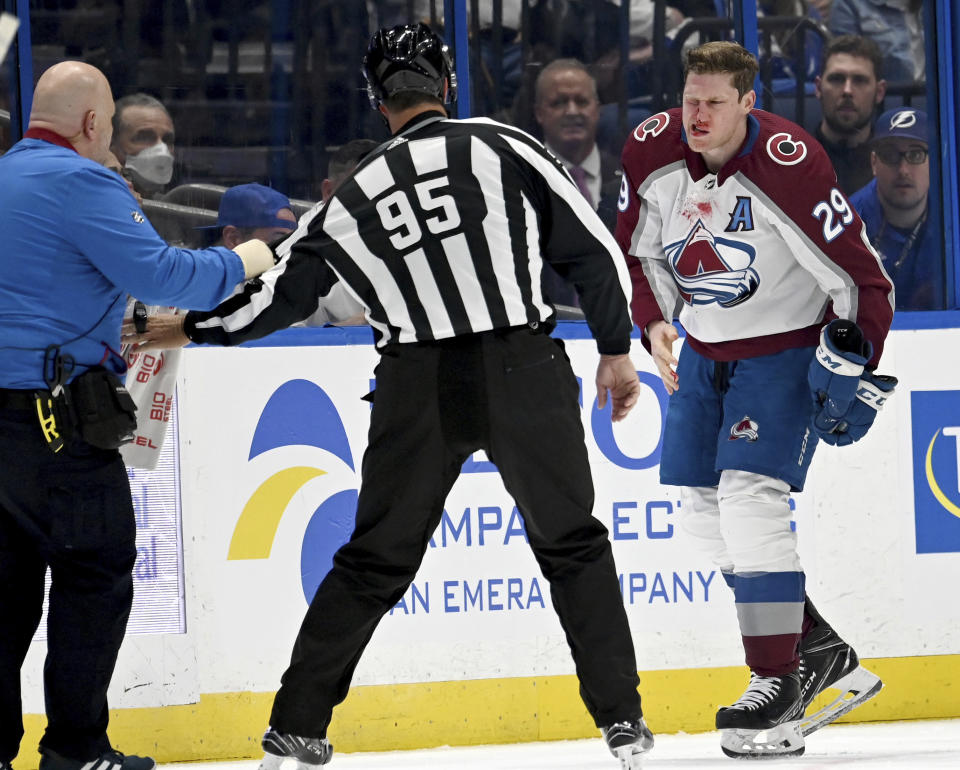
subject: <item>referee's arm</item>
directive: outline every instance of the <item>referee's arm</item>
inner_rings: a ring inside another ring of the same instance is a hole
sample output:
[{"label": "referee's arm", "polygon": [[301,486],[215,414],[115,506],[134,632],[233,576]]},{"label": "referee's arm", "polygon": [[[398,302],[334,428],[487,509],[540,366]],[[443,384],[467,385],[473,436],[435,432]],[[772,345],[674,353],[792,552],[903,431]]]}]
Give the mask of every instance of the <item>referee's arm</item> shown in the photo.
[{"label": "referee's arm", "polygon": [[304,319],[317,310],[318,298],[327,295],[338,279],[320,255],[306,250],[295,248],[275,266],[258,277],[241,285],[236,293],[209,312],[189,311],[184,321],[184,331],[189,339],[196,343],[229,346],[260,338]]}]

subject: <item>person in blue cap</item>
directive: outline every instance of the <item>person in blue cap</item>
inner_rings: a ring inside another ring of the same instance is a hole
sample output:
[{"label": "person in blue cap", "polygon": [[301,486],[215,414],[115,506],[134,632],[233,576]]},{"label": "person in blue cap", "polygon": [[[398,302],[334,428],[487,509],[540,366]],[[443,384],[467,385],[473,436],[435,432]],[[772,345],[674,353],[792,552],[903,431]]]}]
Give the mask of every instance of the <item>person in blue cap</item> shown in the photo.
[{"label": "person in blue cap", "polygon": [[944,300],[944,271],[942,250],[936,230],[929,225],[929,138],[926,112],[910,107],[901,107],[884,112],[875,123],[870,158],[874,179],[850,197],[850,202],[864,221],[868,238],[883,260],[883,267],[895,284],[896,310],[921,310],[942,308]]},{"label": "person in blue cap", "polygon": [[269,187],[256,183],[250,183],[231,187],[224,192],[220,202],[216,227],[221,229],[221,242],[229,248],[254,239],[269,243],[287,235],[297,227],[297,219],[287,196]]}]

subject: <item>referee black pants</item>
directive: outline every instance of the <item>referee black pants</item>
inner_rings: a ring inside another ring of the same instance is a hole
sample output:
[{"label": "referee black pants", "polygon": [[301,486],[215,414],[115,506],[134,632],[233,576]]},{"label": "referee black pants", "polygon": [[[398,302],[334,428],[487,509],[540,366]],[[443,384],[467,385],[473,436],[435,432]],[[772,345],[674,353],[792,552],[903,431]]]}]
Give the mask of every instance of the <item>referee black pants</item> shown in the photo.
[{"label": "referee black pants", "polygon": [[132,571],[136,559],[135,522],[128,479],[118,451],[98,450],[81,443],[53,455],[43,440],[36,413],[24,404],[7,405],[0,393],[0,760],[8,761],[16,757],[23,734],[20,669],[41,618],[46,568],[50,567],[51,577],[47,623],[47,654],[44,667],[44,691],[48,725],[40,744],[67,757],[89,761],[109,749],[107,691],[124,634],[133,596]]},{"label": "referee black pants", "polygon": [[354,533],[334,557],[333,567],[318,588],[305,617],[273,708],[270,725],[281,732],[308,737],[324,737],[333,707],[346,697],[355,667],[381,617],[399,601],[414,578],[464,460],[481,448],[496,465],[523,518],[531,547],[550,588],[552,600],[572,652],[584,702],[598,727],[641,716],[636,661],[606,528],[592,514],[594,495],[578,402],[578,385],[560,342],[525,327],[427,344],[400,344],[385,350],[376,370],[376,387]]}]

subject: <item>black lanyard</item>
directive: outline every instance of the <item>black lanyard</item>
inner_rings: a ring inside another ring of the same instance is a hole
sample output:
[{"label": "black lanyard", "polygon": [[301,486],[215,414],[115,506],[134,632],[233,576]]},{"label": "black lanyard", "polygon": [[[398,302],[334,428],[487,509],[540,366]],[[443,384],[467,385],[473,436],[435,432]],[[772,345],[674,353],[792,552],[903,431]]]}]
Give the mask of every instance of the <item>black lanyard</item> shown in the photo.
[{"label": "black lanyard", "polygon": [[[899,270],[904,261],[913,247],[919,235],[920,231],[927,220],[928,208],[925,208],[923,214],[914,226],[906,239],[897,258],[892,265],[892,270]],[[879,230],[873,241],[874,248],[879,252],[883,253],[880,248],[881,242],[887,226],[887,220],[885,215]]]}]

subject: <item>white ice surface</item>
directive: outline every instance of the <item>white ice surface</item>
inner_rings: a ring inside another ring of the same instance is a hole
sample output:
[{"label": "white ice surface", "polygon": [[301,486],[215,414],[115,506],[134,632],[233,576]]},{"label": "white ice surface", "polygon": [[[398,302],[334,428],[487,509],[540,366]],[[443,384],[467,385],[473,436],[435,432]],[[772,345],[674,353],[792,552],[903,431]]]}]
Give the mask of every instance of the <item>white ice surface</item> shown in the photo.
[{"label": "white ice surface", "polygon": [[[960,770],[960,720],[930,720],[830,726],[807,738],[806,752],[802,757],[747,763],[727,758],[720,751],[718,734],[676,735],[657,735],[655,748],[643,759],[644,770],[688,770],[788,768],[792,770],[857,769],[880,770],[927,769]],[[601,740],[568,741],[457,748],[448,747],[415,751],[335,754],[329,770],[572,770],[618,770],[618,764],[607,752]],[[257,761],[166,765],[169,770],[257,770]]]}]

